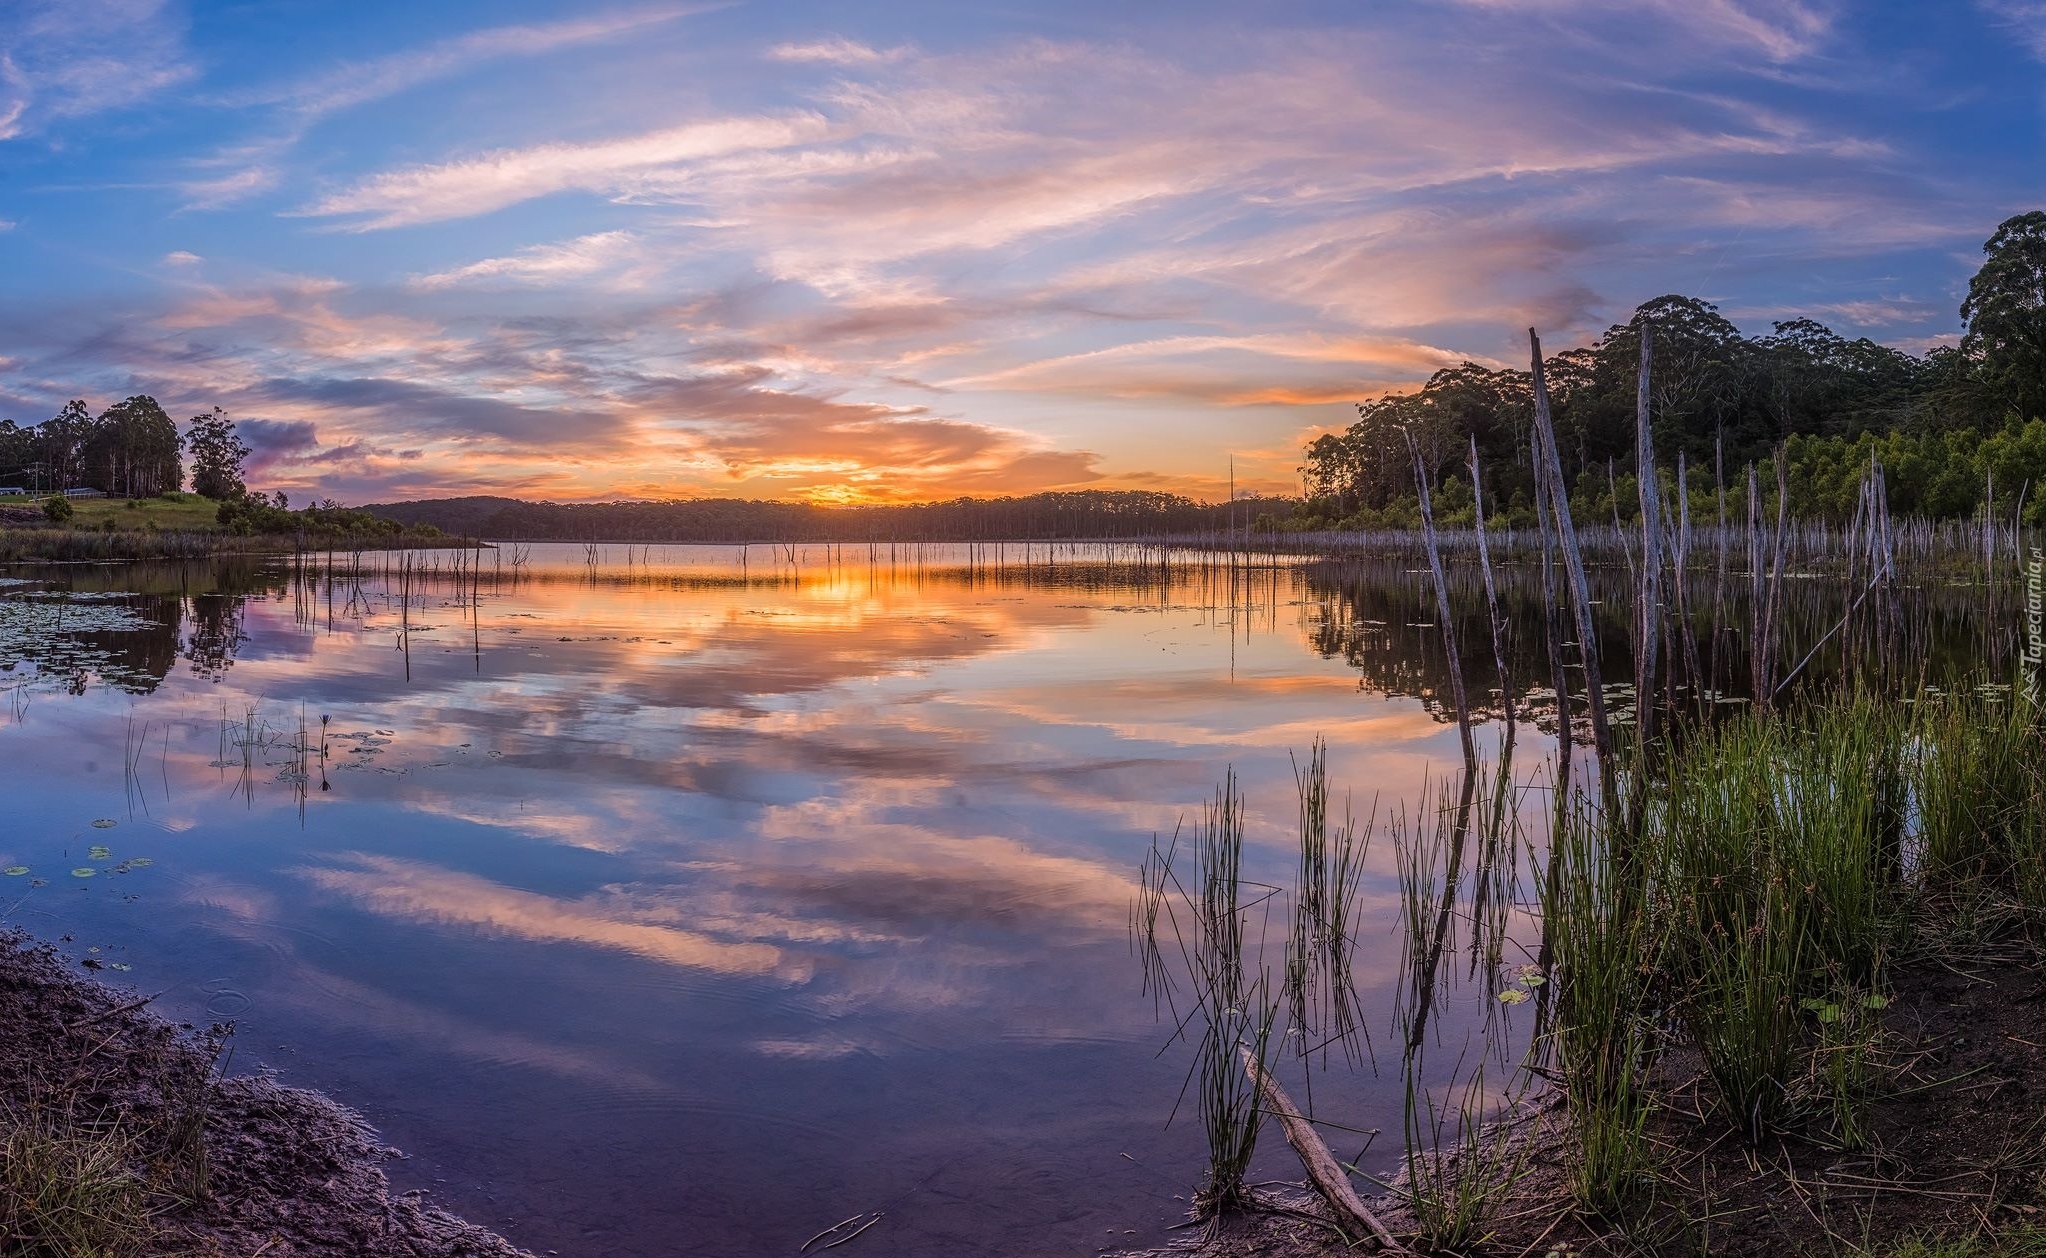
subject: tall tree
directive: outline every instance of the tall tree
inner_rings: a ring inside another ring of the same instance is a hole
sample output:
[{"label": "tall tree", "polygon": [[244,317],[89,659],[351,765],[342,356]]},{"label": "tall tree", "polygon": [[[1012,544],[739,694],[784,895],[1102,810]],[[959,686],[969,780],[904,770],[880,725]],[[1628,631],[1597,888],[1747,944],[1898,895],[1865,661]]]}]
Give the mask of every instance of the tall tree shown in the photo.
[{"label": "tall tree", "polygon": [[236,434],[233,422],[226,417],[218,406],[209,414],[190,418],[185,442],[192,459],[192,485],[194,492],[214,500],[238,498],[245,492],[244,463],[251,450]]},{"label": "tall tree", "polygon": [[58,414],[37,427],[41,437],[40,445],[41,481],[45,487],[59,491],[75,486],[82,477],[82,457],[84,448],[96,426],[86,402],[79,398],[68,402]]},{"label": "tall tree", "polygon": [[2004,220],[1983,247],[1988,258],[1972,280],[1959,311],[1967,327],[1961,346],[1994,394],[2021,419],[2046,417],[2046,211],[2033,211]]},{"label": "tall tree", "polygon": [[83,462],[88,481],[106,492],[145,498],[180,488],[183,478],[180,450],[182,442],[174,423],[153,398],[138,394],[112,406],[100,416],[85,446]]}]

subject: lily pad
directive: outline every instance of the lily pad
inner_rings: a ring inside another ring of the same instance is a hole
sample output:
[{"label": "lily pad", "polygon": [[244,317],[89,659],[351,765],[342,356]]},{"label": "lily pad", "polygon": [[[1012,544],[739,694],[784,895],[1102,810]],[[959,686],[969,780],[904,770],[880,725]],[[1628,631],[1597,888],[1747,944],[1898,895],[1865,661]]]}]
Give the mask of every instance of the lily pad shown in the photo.
[{"label": "lily pad", "polygon": [[30,867],[19,865],[0,870],[0,874],[11,877],[22,876],[30,873]]},{"label": "lily pad", "polygon": [[112,854],[110,848],[103,845],[92,845],[88,851],[89,858],[95,860],[104,860],[111,859]]},{"label": "lily pad", "polygon": [[1501,1003],[1511,1005],[1523,1003],[1529,999],[1529,993],[1524,990],[1515,988],[1500,991],[1497,995],[1497,1000]]},{"label": "lily pad", "polygon": [[139,868],[153,865],[153,858],[143,857],[132,857],[127,859],[125,863],[132,868]]},{"label": "lily pad", "polygon": [[98,871],[94,868],[90,867],[79,867],[73,869],[71,872],[74,877],[85,878],[96,876]]},{"label": "lily pad", "polygon": [[116,820],[107,818],[100,818],[91,822],[92,827],[98,829],[108,829],[113,828],[118,824]]}]

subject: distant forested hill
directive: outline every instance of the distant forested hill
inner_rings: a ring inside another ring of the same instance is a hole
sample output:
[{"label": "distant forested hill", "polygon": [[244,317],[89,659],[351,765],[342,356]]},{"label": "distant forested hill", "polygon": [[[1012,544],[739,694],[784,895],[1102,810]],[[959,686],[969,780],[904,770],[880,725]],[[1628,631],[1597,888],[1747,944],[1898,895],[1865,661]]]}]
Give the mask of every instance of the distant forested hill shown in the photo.
[{"label": "distant forested hill", "polygon": [[590,504],[556,504],[483,496],[370,505],[365,511],[408,525],[430,524],[457,535],[497,539],[709,542],[902,540],[911,541],[1133,537],[1246,528],[1293,510],[1289,499],[1246,499],[1216,505],[1156,492],[1099,490],[916,504],[850,507],[725,498]]}]

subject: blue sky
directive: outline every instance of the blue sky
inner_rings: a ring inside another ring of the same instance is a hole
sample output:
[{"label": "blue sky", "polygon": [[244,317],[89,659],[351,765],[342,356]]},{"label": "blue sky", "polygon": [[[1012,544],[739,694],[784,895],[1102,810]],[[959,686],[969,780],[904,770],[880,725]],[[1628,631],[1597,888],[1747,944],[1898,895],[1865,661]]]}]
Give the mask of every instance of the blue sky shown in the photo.
[{"label": "blue sky", "polygon": [[3,0],[0,40],[0,417],[35,423],[76,395],[96,405],[147,391],[180,417],[220,405],[255,439],[258,486],[360,501],[475,491],[559,498],[731,494],[853,500],[1124,485],[1218,496],[1233,457],[1240,487],[1290,490],[1302,440],[1347,420],[1349,402],[1413,385],[1442,364],[1517,361],[1531,323],[1552,349],[1591,338],[1647,297],[1673,291],[1706,297],[1750,332],[1798,315],[1917,351],[1957,334],[1959,298],[1995,223],[2046,201],[2046,0],[1865,4],[1723,0],[1436,0],[1375,4],[379,3],[360,0]]}]

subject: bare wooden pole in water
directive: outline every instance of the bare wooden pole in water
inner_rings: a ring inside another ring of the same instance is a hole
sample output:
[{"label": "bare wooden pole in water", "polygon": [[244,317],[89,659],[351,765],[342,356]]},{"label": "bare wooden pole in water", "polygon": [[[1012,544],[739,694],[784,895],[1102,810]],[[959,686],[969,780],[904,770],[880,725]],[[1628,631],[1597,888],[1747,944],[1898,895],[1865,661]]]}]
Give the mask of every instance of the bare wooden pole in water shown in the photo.
[{"label": "bare wooden pole in water", "polygon": [[1476,756],[1459,650],[1433,518],[1426,471],[1415,439],[1409,430],[1406,436],[1413,462],[1427,554],[1436,590],[1438,614],[1449,666],[1450,684],[1458,722],[1462,748],[1467,769],[1475,764]]},{"label": "bare wooden pole in water", "polygon": [[1572,610],[1585,674],[1585,689],[1591,716],[1593,744],[1602,768],[1610,762],[1612,744],[1586,576],[1571,514],[1554,433],[1551,410],[1539,340],[1535,330],[1530,328],[1537,458],[1546,465],[1551,512],[1557,536],[1557,543],[1570,585]]},{"label": "bare wooden pole in water", "polygon": [[1641,332],[1636,411],[1637,482],[1643,540],[1643,549],[1637,592],[1635,662],[1636,779],[1645,782],[1646,751],[1654,733],[1655,685],[1661,599],[1661,538],[1659,489],[1653,445],[1650,408],[1652,351],[1652,331],[1644,322]]},{"label": "bare wooden pole in water", "polygon": [[1504,639],[1505,629],[1498,602],[1487,542],[1479,455],[1474,435],[1470,438],[1469,465],[1474,503],[1476,541],[1480,562],[1506,729],[1505,744],[1509,749],[1514,741],[1515,721],[1511,684]]}]

